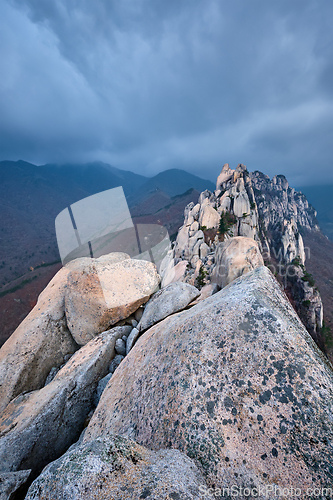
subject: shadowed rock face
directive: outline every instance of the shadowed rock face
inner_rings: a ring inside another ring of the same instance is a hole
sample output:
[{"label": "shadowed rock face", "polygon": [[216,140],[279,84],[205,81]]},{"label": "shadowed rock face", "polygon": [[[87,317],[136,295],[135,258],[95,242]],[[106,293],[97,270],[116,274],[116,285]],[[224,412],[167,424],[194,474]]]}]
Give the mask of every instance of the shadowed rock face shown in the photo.
[{"label": "shadowed rock face", "polygon": [[73,443],[77,440],[83,428],[85,418],[91,409],[93,394],[100,378],[107,374],[107,368],[115,352],[115,341],[122,336],[126,327],[117,327],[101,334],[93,339],[76,353],[65,365],[48,385],[38,391],[22,394],[10,402],[0,417],[0,472],[15,471],[23,469],[32,469],[33,473],[39,472],[46,464],[58,457]]},{"label": "shadowed rock face", "polygon": [[31,470],[21,470],[23,471],[14,472],[0,473],[0,500],[9,500],[14,497],[12,496],[27,480],[30,474]]},{"label": "shadowed rock face", "polygon": [[101,439],[74,446],[62,457],[45,468],[42,474],[31,486],[25,500],[96,500],[109,500],[113,499],[126,500],[148,499],[169,500],[189,500],[202,499],[199,488],[205,485],[204,478],[195,465],[193,461],[177,450],[162,450],[158,452],[151,451],[125,438],[118,436],[112,436],[105,439]]},{"label": "shadowed rock face", "polygon": [[166,319],[146,332],[118,368],[105,390],[84,437],[85,442],[114,433],[129,436],[140,444],[156,450],[163,448],[176,448],[196,460],[204,472],[208,485],[218,487],[256,487],[274,484],[280,487],[299,487],[303,490],[308,487],[327,487],[333,482],[333,468],[331,464],[333,435],[333,373],[285,297],[276,281],[267,268],[261,267],[235,281],[221,291],[190,309]]}]

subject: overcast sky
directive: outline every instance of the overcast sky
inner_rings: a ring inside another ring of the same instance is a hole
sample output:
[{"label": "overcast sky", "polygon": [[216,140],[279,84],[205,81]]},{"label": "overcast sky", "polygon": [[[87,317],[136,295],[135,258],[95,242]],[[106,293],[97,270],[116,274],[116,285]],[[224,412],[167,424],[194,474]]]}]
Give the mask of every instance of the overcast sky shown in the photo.
[{"label": "overcast sky", "polygon": [[293,185],[333,182],[333,0],[81,0],[0,0],[0,159],[23,159],[35,163],[105,161],[117,167],[148,175],[170,168],[181,168],[205,178],[215,180],[223,164],[227,162],[234,168],[239,163],[245,163],[249,170],[261,170],[270,175],[285,174]]}]

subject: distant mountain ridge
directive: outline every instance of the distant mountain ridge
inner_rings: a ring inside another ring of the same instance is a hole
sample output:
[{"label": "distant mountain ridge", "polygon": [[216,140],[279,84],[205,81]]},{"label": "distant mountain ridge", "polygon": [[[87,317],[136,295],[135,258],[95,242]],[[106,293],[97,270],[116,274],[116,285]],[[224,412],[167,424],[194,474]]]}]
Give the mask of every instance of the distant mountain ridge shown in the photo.
[{"label": "distant mountain ridge", "polygon": [[157,191],[163,192],[171,197],[182,194],[192,188],[200,193],[206,189],[213,191],[215,188],[215,184],[211,181],[202,179],[185,171],[178,169],[170,169],[165,171],[164,171],[149,179],[143,184],[141,192],[137,192],[132,195],[130,195],[128,201],[131,206],[135,205],[140,202],[145,198]]},{"label": "distant mountain ridge", "polygon": [[0,288],[28,271],[30,267],[35,267],[45,262],[52,262],[59,259],[54,227],[54,222],[57,215],[68,206],[84,198],[102,191],[120,186],[123,187],[129,206],[133,207],[145,200],[149,205],[149,199],[156,191],[160,191],[160,208],[170,203],[170,198],[194,188],[199,192],[206,189],[212,189],[213,183],[202,179],[187,172],[177,169],[168,170],[150,178],[128,171],[121,170],[103,162],[93,162],[82,165],[76,164],[48,164],[39,166],[23,161],[1,161],[0,166],[0,192],[1,208],[0,233],[2,242],[0,252]]},{"label": "distant mountain ridge", "polygon": [[299,188],[300,191],[305,194],[308,200],[317,212],[317,216],[318,222],[324,234],[333,242],[333,208],[332,204],[333,196],[333,182],[332,184],[309,186],[304,186]]}]

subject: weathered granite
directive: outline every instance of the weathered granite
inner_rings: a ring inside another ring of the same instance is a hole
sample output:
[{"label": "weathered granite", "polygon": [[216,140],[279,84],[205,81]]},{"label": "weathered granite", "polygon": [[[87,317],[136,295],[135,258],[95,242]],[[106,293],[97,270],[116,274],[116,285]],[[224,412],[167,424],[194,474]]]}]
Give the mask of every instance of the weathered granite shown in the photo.
[{"label": "weathered granite", "polygon": [[14,495],[21,486],[25,484],[29,477],[32,470],[23,470],[15,472],[0,473],[0,500],[10,500],[14,498]]},{"label": "weathered granite", "polygon": [[123,500],[153,499],[160,500],[205,500],[198,488],[205,486],[204,478],[197,468],[194,462],[185,455],[177,450],[161,450],[157,452],[151,451],[126,438],[118,436],[111,436],[105,439],[100,439],[75,445],[61,458],[47,466],[42,473],[32,484],[26,496],[26,500]]},{"label": "weathered granite", "polygon": [[71,272],[68,278],[65,300],[66,315],[68,327],[77,343],[83,345],[97,334],[129,316],[137,310],[141,304],[145,303],[158,287],[160,280],[155,264],[145,261],[125,258],[120,261],[108,263],[107,259],[100,263],[97,258],[89,267],[76,270]]},{"label": "weathered granite", "polygon": [[201,464],[209,486],[224,487],[235,485],[241,487],[276,485],[282,488],[291,485],[295,488],[326,487],[333,482],[333,467],[331,463],[333,448],[333,374],[332,369],[303,326],[275,279],[266,267],[260,267],[236,280],[222,290],[188,310],[174,315],[146,331],[113,375],[112,386],[107,386],[83,439],[87,442],[114,433],[129,436],[140,444],[156,450],[167,447],[177,448]]},{"label": "weathered granite", "polygon": [[63,364],[65,356],[76,351],[78,347],[67,328],[64,305],[64,297],[69,268],[62,268],[54,277],[40,295],[37,304],[0,349],[0,414],[11,400],[24,391],[31,391],[43,387],[47,376],[52,368]]},{"label": "weathered granite", "polygon": [[219,244],[216,249],[215,256],[215,265],[212,274],[212,282],[216,283],[222,288],[230,283],[235,279],[251,271],[256,268],[265,265],[257,243],[253,239],[244,237],[233,237]]},{"label": "weathered granite", "polygon": [[49,462],[59,457],[71,444],[77,440],[82,430],[85,419],[92,407],[93,401],[93,395],[99,380],[106,375],[111,360],[115,353],[114,349],[116,340],[122,336],[123,327],[117,327],[101,334],[79,350],[75,354],[48,385],[39,390],[23,394],[14,399],[6,408],[0,418],[0,472],[16,471],[22,469],[32,469],[33,473],[37,472]]},{"label": "weathered granite", "polygon": [[191,302],[200,295],[200,291],[195,287],[186,283],[178,282],[174,282],[163,288],[154,294],[147,303],[143,315],[137,328],[141,331],[145,330],[159,321],[170,315],[183,309]]}]

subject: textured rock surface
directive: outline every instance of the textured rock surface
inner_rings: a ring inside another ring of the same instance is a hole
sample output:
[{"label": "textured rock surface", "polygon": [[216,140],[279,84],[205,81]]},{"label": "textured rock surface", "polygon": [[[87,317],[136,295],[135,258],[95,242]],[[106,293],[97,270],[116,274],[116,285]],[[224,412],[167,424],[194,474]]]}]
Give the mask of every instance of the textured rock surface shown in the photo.
[{"label": "textured rock surface", "polygon": [[174,446],[202,465],[209,486],[230,487],[257,487],[272,484],[282,487],[294,486],[303,490],[308,487],[327,487],[333,480],[331,460],[333,449],[333,372],[305,329],[275,280],[267,268],[261,267],[236,280],[221,291],[190,309],[176,314],[151,328],[139,339],[135,347],[123,361],[112,378],[112,387],[107,387],[85,434],[84,441],[115,433],[129,436],[142,445],[155,449]]},{"label": "textured rock surface", "polygon": [[[83,345],[96,335],[135,312],[141,304],[145,303],[158,287],[160,278],[157,273],[155,265],[150,262],[124,258],[119,262],[109,262],[105,259],[100,263],[98,258],[88,266],[71,272],[68,278],[65,300],[66,316],[69,329],[78,344]],[[113,256],[117,254],[109,254]]]},{"label": "textured rock surface", "polygon": [[165,274],[163,277],[162,283],[162,287],[164,287],[170,284],[171,283],[180,281],[184,278],[186,271],[186,270],[188,263],[186,260],[184,260],[180,262],[175,265],[173,259]]},{"label": "textured rock surface", "polygon": [[122,327],[117,327],[96,337],[74,355],[49,384],[40,390],[20,395],[8,405],[0,418],[0,471],[15,471],[21,469],[32,469],[34,473],[39,470],[50,461],[60,456],[73,442],[77,440],[82,430],[84,421],[92,406],[93,394],[100,378],[106,374],[111,358],[115,355],[114,348],[116,339],[122,335]]},{"label": "textured rock surface", "polygon": [[64,295],[69,268],[62,268],[55,276],[40,295],[37,304],[31,312],[23,321],[0,350],[0,414],[11,400],[22,392],[38,389],[42,387],[51,368],[62,364],[66,355],[74,352],[78,348],[67,328],[64,309]]},{"label": "textured rock surface", "polygon": [[114,373],[114,372],[124,358],[124,356],[118,355],[116,355],[111,362],[109,367],[109,371],[111,374]]},{"label": "textured rock surface", "polygon": [[204,206],[200,214],[199,220],[200,226],[203,226],[207,228],[217,228],[219,224],[220,217],[218,213],[214,208],[209,205],[205,205],[207,206]]},{"label": "textured rock surface", "polygon": [[265,265],[257,243],[253,239],[242,237],[235,237],[218,244],[215,254],[215,266],[212,275],[212,281],[216,283],[222,288],[229,284],[235,279],[251,271],[256,268]]},{"label": "textured rock surface", "polygon": [[277,229],[282,220],[294,220],[296,224],[311,230],[317,231],[318,227],[316,221],[316,213],[314,209],[308,202],[304,194],[290,187],[286,178],[282,175],[276,175],[271,179],[266,175],[260,172],[256,171],[249,174],[253,188],[256,193],[256,199],[258,210],[266,229],[273,228]]},{"label": "textured rock surface", "polygon": [[141,331],[145,330],[159,321],[174,313],[183,309],[191,302],[200,295],[200,291],[197,288],[186,283],[177,282],[169,285],[155,293],[150,299],[146,305],[143,315],[138,326],[138,330]]},{"label": "textured rock surface", "polygon": [[25,500],[116,500],[136,500],[140,499],[173,500],[191,500],[204,498],[199,491],[199,487],[205,484],[203,477],[198,470],[193,462],[185,455],[176,450],[165,450],[154,452],[143,447],[130,440],[117,436],[112,436],[104,440],[100,439],[74,446],[62,457],[55,462],[46,467],[40,477],[36,479],[29,490]]},{"label": "textured rock surface", "polygon": [[101,397],[102,394],[109,381],[112,376],[112,373],[109,373],[99,381],[95,392],[93,396],[93,402],[94,406],[97,406]]},{"label": "textured rock surface", "polygon": [[0,500],[9,500],[15,497],[12,495],[26,482],[32,470],[21,470],[23,471],[4,473],[0,473]]}]

